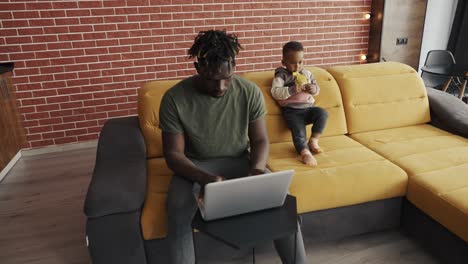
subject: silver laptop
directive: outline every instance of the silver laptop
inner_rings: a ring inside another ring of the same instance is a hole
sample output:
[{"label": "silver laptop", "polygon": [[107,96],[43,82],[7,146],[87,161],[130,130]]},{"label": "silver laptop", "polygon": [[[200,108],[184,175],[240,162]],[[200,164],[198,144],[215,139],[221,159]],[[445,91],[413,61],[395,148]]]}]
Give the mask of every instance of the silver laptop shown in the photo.
[{"label": "silver laptop", "polygon": [[204,202],[198,204],[203,220],[212,220],[270,208],[279,207],[283,205],[295,170],[287,170],[278,172],[264,174],[210,183],[205,186]]}]

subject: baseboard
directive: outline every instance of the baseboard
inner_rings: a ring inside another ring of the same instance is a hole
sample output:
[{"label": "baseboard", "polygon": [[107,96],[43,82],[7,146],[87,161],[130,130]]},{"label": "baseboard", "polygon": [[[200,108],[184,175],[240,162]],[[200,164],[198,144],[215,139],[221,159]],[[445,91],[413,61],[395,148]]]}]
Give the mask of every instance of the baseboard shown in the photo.
[{"label": "baseboard", "polygon": [[10,161],[2,170],[0,173],[0,183],[17,162],[21,157],[22,155],[21,149]]},{"label": "baseboard", "polygon": [[78,143],[73,143],[60,145],[43,147],[42,148],[26,149],[21,150],[22,156],[31,156],[43,154],[48,153],[60,152],[64,151],[80,149],[91,148],[96,148],[97,146],[98,141],[96,140],[92,140],[94,141],[90,141]]}]

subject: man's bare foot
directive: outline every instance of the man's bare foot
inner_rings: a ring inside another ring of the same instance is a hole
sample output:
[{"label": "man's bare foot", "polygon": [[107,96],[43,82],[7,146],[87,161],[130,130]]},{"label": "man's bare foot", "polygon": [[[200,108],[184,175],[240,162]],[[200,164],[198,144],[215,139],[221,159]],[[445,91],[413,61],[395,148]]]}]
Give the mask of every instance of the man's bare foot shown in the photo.
[{"label": "man's bare foot", "polygon": [[311,138],[308,143],[308,145],[312,153],[315,154],[322,153],[323,151],[320,147],[318,143],[318,138]]},{"label": "man's bare foot", "polygon": [[300,156],[301,154],[301,159],[304,164],[311,166],[317,166],[317,161],[313,156],[311,152],[307,149],[305,149],[301,151]]}]

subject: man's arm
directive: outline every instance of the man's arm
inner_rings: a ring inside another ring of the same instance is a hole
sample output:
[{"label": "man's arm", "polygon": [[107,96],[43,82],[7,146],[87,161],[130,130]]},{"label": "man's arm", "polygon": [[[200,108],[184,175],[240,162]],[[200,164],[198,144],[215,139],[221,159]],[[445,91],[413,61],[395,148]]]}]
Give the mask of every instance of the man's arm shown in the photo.
[{"label": "man's arm", "polygon": [[210,174],[202,170],[186,157],[184,152],[185,146],[185,141],[183,133],[171,133],[163,132],[162,135],[164,158],[165,157],[167,164],[171,170],[173,170],[175,174],[182,176],[192,181],[197,182],[202,186],[203,186],[211,182],[223,180],[221,176]]},{"label": "man's arm", "polygon": [[269,142],[266,130],[266,126],[264,116],[258,119],[249,123],[248,134],[250,142],[250,166],[249,175],[256,175],[264,173],[265,171],[269,153]]}]

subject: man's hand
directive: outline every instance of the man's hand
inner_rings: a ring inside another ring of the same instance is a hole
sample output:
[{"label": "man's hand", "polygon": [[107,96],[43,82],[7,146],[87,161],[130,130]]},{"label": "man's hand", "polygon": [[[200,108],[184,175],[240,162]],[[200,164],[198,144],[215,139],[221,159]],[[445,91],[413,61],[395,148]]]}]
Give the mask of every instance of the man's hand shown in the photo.
[{"label": "man's hand", "polygon": [[217,175],[213,176],[206,177],[205,181],[199,185],[201,186],[198,198],[198,203],[203,203],[205,188],[205,186],[209,183],[213,182],[217,182],[224,181],[225,179],[224,177]]},{"label": "man's hand", "polygon": [[248,176],[258,175],[266,173],[265,172],[265,170],[254,168],[249,170],[249,174]]},{"label": "man's hand", "polygon": [[205,177],[204,181],[199,184],[203,187],[207,184],[213,182],[217,182],[225,180],[225,178],[221,176],[217,175],[213,175]]}]

